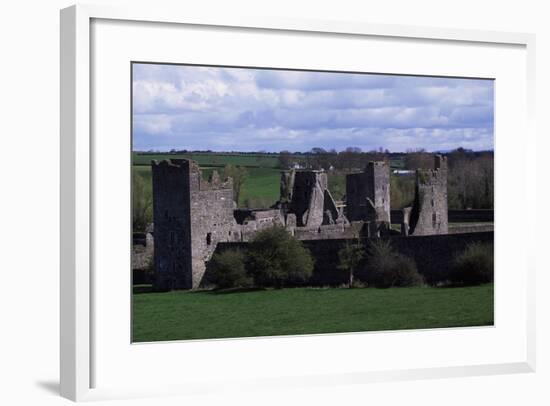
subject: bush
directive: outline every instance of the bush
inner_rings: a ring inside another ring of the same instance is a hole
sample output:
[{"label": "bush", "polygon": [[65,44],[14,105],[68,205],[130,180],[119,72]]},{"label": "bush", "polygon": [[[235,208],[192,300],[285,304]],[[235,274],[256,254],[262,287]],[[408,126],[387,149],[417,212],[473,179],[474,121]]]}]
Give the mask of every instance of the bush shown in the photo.
[{"label": "bush", "polygon": [[132,213],[133,231],[145,231],[147,226],[152,222],[152,196],[150,191],[146,188],[144,178],[140,174],[133,172],[132,175]]},{"label": "bush", "polygon": [[249,273],[254,279],[255,285],[259,287],[277,287],[292,286],[303,283],[310,277],[313,271],[313,260],[309,251],[303,246],[301,242],[293,237],[282,226],[274,226],[258,232],[249,245],[246,261],[246,267]]},{"label": "bush", "polygon": [[208,264],[209,269],[212,273],[212,282],[219,288],[226,289],[224,288],[245,287],[251,286],[252,280],[247,274],[245,268],[245,258],[242,252],[238,250],[227,250],[220,253],[215,253]]},{"label": "bush", "polygon": [[494,269],[493,244],[473,243],[466,247],[466,249],[455,257],[451,265],[450,279],[453,284],[469,286],[492,282],[494,278]]},{"label": "bush", "polygon": [[339,263],[338,268],[346,272],[348,276],[348,284],[349,288],[354,287],[355,278],[355,272],[357,269],[364,256],[364,249],[363,245],[358,242],[354,243],[350,243],[349,241],[338,251]]},{"label": "bush", "polygon": [[423,284],[423,278],[418,272],[416,265],[413,259],[405,256],[394,251],[389,241],[383,240],[377,240],[372,242],[367,251],[367,257],[365,274],[368,284],[380,288],[417,286]]}]

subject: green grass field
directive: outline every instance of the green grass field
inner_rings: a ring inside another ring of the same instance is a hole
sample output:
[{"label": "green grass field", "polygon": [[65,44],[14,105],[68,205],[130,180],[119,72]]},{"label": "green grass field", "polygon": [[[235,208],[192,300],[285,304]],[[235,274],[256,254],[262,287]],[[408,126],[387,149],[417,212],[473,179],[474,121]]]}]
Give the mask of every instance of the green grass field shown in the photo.
[{"label": "green grass field", "polygon": [[[251,206],[260,208],[264,207],[268,207],[275,203],[279,198],[280,169],[265,167],[258,168],[247,168],[248,176],[242,188],[240,199],[239,206],[243,207],[247,201]],[[145,182],[147,193],[151,193],[152,185],[151,166],[140,166],[134,165],[133,170],[141,176],[142,176]],[[223,168],[215,168],[206,166],[201,168],[202,173],[204,180],[208,178],[214,169],[221,173],[223,172]]]},{"label": "green grass field", "polygon": [[267,154],[250,154],[228,153],[201,153],[179,154],[139,154],[134,152],[132,156],[133,165],[150,165],[152,160],[176,159],[179,158],[192,159],[197,162],[200,166],[223,166],[227,164],[250,167],[267,167],[274,168],[278,166],[278,156]]},{"label": "green grass field", "polygon": [[[133,170],[144,178],[147,193],[151,192],[151,160],[160,160],[172,158],[185,158],[192,159],[198,162],[201,168],[204,179],[208,178],[214,169],[221,173],[225,165],[229,164],[237,166],[244,166],[248,172],[248,176],[243,186],[238,204],[239,207],[268,208],[279,199],[280,170],[278,166],[278,159],[277,155],[262,154],[214,153],[170,154],[143,154],[133,153]],[[333,171],[328,174],[329,189],[336,200],[342,199],[345,193],[345,173],[341,171]],[[395,159],[391,161],[392,168],[402,166],[401,160]]]},{"label": "green grass field", "polygon": [[[216,338],[284,335],[389,330],[493,325],[493,284],[481,286],[462,288],[435,288],[431,287],[378,289],[312,288],[300,288],[226,293],[209,291],[178,291],[163,293],[133,293],[133,342],[140,342]],[[148,289],[136,286],[135,291]]]}]

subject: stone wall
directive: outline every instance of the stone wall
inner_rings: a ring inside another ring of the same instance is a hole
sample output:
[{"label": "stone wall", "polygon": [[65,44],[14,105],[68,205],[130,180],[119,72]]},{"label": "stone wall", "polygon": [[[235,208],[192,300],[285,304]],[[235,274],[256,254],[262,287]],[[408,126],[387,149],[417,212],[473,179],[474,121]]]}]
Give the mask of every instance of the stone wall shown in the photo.
[{"label": "stone wall", "polygon": [[[419,271],[424,277],[427,283],[434,285],[449,280],[450,264],[454,257],[465,249],[467,245],[475,242],[492,243],[494,239],[494,232],[479,232],[473,233],[408,237],[396,236],[390,238],[393,248],[402,254],[414,259]],[[305,285],[312,286],[337,286],[347,283],[347,274],[338,268],[339,263],[338,252],[346,243],[347,239],[338,239],[314,239],[302,241],[305,247],[309,249],[315,261],[314,271],[311,278]],[[238,249],[246,251],[248,243],[222,243],[217,246],[219,251],[230,249]],[[360,271],[356,277],[361,278]],[[367,241],[366,250],[368,245]]]},{"label": "stone wall", "polygon": [[449,234],[466,233],[494,231],[494,227],[493,223],[474,223],[454,224],[450,223],[448,230]]},{"label": "stone wall", "polygon": [[304,170],[293,171],[294,175],[292,193],[290,205],[290,211],[296,215],[297,222],[297,226],[302,227],[317,227],[323,224],[324,209],[325,191],[327,188],[327,176],[324,171]]},{"label": "stone wall", "polygon": [[364,172],[346,175],[346,216],[349,221],[357,221],[362,220],[367,221],[390,222],[390,172],[388,162],[369,162]]},{"label": "stone wall", "polygon": [[154,238],[151,232],[145,233],[134,233],[133,237],[132,256],[132,270],[146,270],[151,268],[151,262],[153,261],[154,247]]},{"label": "stone wall", "polygon": [[197,181],[191,182],[190,201],[192,273],[192,288],[198,287],[205,271],[205,262],[210,259],[218,243],[224,241],[240,240],[240,231],[232,211],[236,208],[233,198],[233,186],[231,178],[221,181],[215,170],[208,181],[203,180],[198,166],[192,166],[191,178]]},{"label": "stone wall", "polygon": [[434,169],[428,170],[418,169],[416,173],[415,198],[410,217],[410,226],[408,234],[413,235],[423,235],[448,234],[447,180],[447,164],[446,157],[437,154],[434,158]]},{"label": "stone wall", "polygon": [[467,210],[448,210],[448,216],[449,222],[494,222],[494,209],[469,209]]},{"label": "stone wall", "polygon": [[414,258],[419,271],[426,279],[427,283],[434,284],[445,281],[449,278],[450,268],[450,264],[455,255],[464,250],[468,244],[476,242],[489,243],[493,243],[494,239],[494,232],[488,231],[486,232],[463,233],[440,235],[418,236],[401,237],[401,236],[392,238],[392,244],[396,250],[405,255]]},{"label": "stone wall", "polygon": [[[468,209],[464,210],[448,209],[448,223],[457,222],[494,222],[494,209]],[[401,224],[403,221],[403,209],[395,209],[391,211],[391,224]]]},{"label": "stone wall", "polygon": [[[312,241],[339,240],[360,236],[364,238],[383,237],[389,235],[390,209],[390,174],[388,162],[370,162],[362,173],[353,174],[346,176],[347,200],[346,214],[339,210],[327,188],[327,174],[321,170],[295,170],[283,172],[281,176],[281,199],[269,210],[237,209],[233,197],[233,184],[231,179],[222,180],[215,170],[208,181],[203,179],[198,164],[191,160],[174,159],[152,164],[155,261],[155,288],[160,290],[196,288],[200,286],[209,260],[220,243],[233,242],[246,242],[253,238],[259,230],[276,225],[283,226],[292,235],[308,244]],[[400,219],[403,224],[403,235],[407,235],[409,231],[416,236],[448,233],[447,208],[447,173],[445,157],[436,156],[433,170],[417,172],[415,207],[403,211]],[[337,252],[328,251],[337,257]],[[136,260],[141,257],[136,251]],[[318,252],[323,257],[329,254]]]},{"label": "stone wall", "polygon": [[222,181],[215,170],[208,181],[203,180],[199,167],[193,160],[173,160],[152,163],[153,184],[154,237],[155,251],[155,288],[159,290],[178,289],[190,289],[198,287],[205,270],[205,261],[209,260],[219,241],[241,241],[241,231],[237,224],[233,213],[235,206],[231,179]]},{"label": "stone wall", "polygon": [[160,290],[177,289],[190,289],[193,285],[192,280],[190,202],[190,176],[192,161],[182,160],[152,162],[153,205],[155,258],[155,288]]}]

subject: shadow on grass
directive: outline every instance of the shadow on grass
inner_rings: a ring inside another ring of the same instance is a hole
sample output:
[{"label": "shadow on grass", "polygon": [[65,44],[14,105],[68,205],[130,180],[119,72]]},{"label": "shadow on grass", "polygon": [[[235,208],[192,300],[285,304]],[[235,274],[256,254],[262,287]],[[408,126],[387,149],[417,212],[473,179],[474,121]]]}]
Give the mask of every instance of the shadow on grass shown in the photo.
[{"label": "shadow on grass", "polygon": [[266,288],[250,287],[244,288],[246,287],[243,287],[239,288],[216,289],[215,289],[207,291],[195,291],[191,293],[208,293],[218,295],[249,292],[264,291],[268,290]]},{"label": "shadow on grass", "polygon": [[[187,290],[176,290],[172,292],[184,292],[190,294],[216,294],[214,295],[226,294],[241,293],[246,292],[263,291],[268,290],[265,288],[250,287],[246,288],[238,288],[216,289],[209,289]],[[164,293],[170,291],[161,292],[155,291],[152,285],[133,285],[133,294],[159,293]]]},{"label": "shadow on grass", "polygon": [[154,292],[153,287],[152,285],[134,285],[133,288],[133,294],[153,293]]}]

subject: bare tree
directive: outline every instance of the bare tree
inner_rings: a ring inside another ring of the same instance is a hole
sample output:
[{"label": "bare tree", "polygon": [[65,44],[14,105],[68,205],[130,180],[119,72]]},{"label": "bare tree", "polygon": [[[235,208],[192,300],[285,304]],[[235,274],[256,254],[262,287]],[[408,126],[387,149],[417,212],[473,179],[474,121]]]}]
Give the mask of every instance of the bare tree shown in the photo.
[{"label": "bare tree", "polygon": [[231,177],[233,181],[233,187],[234,199],[238,206],[239,205],[242,187],[246,180],[248,176],[248,172],[245,167],[238,166],[234,166],[229,164],[224,167],[224,177],[226,178]]}]

